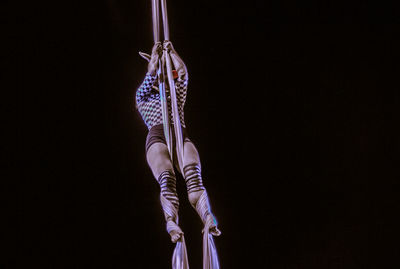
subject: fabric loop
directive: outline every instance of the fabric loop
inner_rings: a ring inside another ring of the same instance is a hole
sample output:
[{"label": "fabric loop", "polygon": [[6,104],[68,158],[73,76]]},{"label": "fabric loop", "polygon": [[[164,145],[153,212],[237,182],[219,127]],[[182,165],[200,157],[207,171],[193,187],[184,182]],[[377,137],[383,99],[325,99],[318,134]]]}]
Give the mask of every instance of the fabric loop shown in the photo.
[{"label": "fabric loop", "polygon": [[196,205],[196,209],[202,220],[204,224],[203,235],[203,269],[219,269],[219,264],[217,252],[213,238],[213,235],[219,236],[221,233],[216,226],[217,226],[216,222],[213,216],[210,211],[210,207],[206,190],[201,195]]},{"label": "fabric loop", "polygon": [[187,250],[185,240],[183,234],[181,238],[176,244],[176,247],[175,247],[172,259],[172,269],[189,269],[189,266],[187,254]]},{"label": "fabric loop", "polygon": [[166,223],[168,233],[171,235],[171,241],[176,243],[172,259],[172,269],[189,269],[189,263],[185,241],[184,237],[184,233],[178,225],[179,221],[178,214],[178,209],[165,197],[161,193],[160,198],[161,202],[164,213],[167,220],[167,225]]}]

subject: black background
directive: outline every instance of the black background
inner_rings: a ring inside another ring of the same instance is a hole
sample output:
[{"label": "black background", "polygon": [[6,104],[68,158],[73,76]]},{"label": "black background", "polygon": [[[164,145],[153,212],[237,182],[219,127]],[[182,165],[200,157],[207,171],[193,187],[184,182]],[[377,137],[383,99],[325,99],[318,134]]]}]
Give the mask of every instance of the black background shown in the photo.
[{"label": "black background", "polygon": [[[190,81],[185,116],[191,138],[197,146],[202,160],[204,181],[209,193],[213,210],[223,234],[216,241],[222,268],[394,268],[399,254],[396,220],[400,208],[396,200],[398,181],[399,124],[398,63],[399,34],[394,7],[360,1],[342,3],[335,1],[176,1],[168,1],[171,41],[188,66]],[[138,56],[138,51],[150,51],[153,43],[150,1],[109,0],[77,3],[69,1],[15,3],[2,8],[4,42],[2,76],[6,83],[2,90],[4,115],[2,136],[3,182],[12,187],[6,189],[10,228],[4,231],[10,236],[3,268],[169,268],[173,247],[166,232],[158,195],[159,189],[145,161],[144,144],[147,130],[134,108],[133,97],[146,72],[146,62]],[[177,179],[181,201],[180,222],[186,236],[191,268],[201,268],[201,222],[188,204],[181,178]]]}]

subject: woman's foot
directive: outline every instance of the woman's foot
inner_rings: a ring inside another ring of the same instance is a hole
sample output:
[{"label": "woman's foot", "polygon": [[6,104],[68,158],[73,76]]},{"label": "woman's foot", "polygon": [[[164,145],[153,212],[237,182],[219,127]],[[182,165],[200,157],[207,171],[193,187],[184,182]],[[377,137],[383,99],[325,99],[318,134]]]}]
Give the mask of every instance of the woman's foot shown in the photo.
[{"label": "woman's foot", "polygon": [[174,243],[178,242],[181,238],[183,234],[183,232],[177,224],[171,220],[170,219],[167,223],[167,230],[171,237],[171,241]]},{"label": "woman's foot", "polygon": [[217,228],[217,225],[215,221],[214,220],[213,216],[210,214],[207,216],[207,220],[205,224],[206,228],[208,225],[209,229],[209,233],[210,233],[214,236],[219,236],[221,235],[221,231]]}]

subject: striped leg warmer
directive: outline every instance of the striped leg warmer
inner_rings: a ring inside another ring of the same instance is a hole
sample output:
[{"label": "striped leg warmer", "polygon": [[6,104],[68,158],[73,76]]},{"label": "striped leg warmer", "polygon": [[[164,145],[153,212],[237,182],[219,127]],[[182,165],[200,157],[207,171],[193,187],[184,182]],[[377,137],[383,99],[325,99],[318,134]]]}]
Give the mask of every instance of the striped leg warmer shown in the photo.
[{"label": "striped leg warmer", "polygon": [[188,193],[189,195],[195,192],[201,192],[200,196],[196,203],[191,205],[196,209],[198,214],[202,220],[203,224],[210,229],[210,233],[215,236],[219,236],[221,233],[218,229],[214,216],[211,212],[211,208],[209,202],[207,193],[204,186],[203,186],[201,174],[201,169],[199,165],[195,165],[191,164],[184,167],[183,171]]},{"label": "striped leg warmer", "polygon": [[171,171],[167,170],[159,175],[158,181],[161,190],[160,197],[161,202],[167,224],[167,230],[171,237],[171,242],[175,243],[180,239],[183,233],[178,224],[178,215],[179,201],[176,190],[176,179],[175,174]]}]

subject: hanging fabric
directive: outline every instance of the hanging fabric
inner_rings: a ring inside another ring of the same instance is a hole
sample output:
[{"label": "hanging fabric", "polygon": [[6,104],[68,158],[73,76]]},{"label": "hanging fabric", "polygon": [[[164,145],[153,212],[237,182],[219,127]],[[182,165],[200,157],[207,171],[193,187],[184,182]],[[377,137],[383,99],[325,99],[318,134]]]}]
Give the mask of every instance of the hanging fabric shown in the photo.
[{"label": "hanging fabric", "polygon": [[[161,102],[163,123],[164,129],[164,133],[169,153],[170,153],[171,161],[173,162],[174,155],[173,152],[173,142],[172,131],[170,127],[169,119],[169,115],[166,91],[165,84],[165,71],[163,59],[166,57],[162,57],[159,61],[159,68],[157,73],[159,81],[159,89]],[[160,42],[159,19],[159,0],[152,0],[152,7],[153,29],[154,43]]]},{"label": "hanging fabric", "polygon": [[[171,101],[171,107],[172,111],[175,135],[176,149],[176,153],[180,170],[182,174],[183,164],[183,157],[184,153],[183,148],[183,138],[181,124],[178,109],[176,94],[176,92],[172,70],[172,65],[170,56],[168,51],[163,50],[163,53],[165,57],[166,61],[166,68],[169,85]],[[166,0],[161,0],[161,5],[163,21],[164,33],[164,40],[170,40],[168,23],[167,8]]]},{"label": "hanging fabric", "polygon": [[[158,78],[159,90],[161,102],[164,133],[168,149],[172,163],[173,163],[176,156],[180,172],[184,175],[183,166],[184,153],[183,146],[183,138],[177,100],[172,63],[169,50],[163,49],[162,57],[159,61]],[[210,208],[207,194],[204,190],[195,208],[199,214],[204,223],[203,236],[203,269],[220,269],[216,248],[213,239],[213,235],[218,236],[221,232],[216,228],[215,221],[209,209]],[[184,235],[178,225],[178,214],[177,210],[168,199],[161,195],[160,198],[164,213],[167,220],[167,232],[178,231],[179,237],[177,240],[172,259],[172,269],[189,269],[189,265]],[[153,27],[154,43],[160,42],[160,1],[161,1],[161,8],[163,27],[163,34],[165,42],[170,40],[169,32],[166,0],[157,0],[152,0],[152,11]],[[142,57],[149,60],[151,55],[140,53]],[[167,96],[166,86],[167,80],[169,88],[169,96]],[[172,115],[172,128],[169,115]]]},{"label": "hanging fabric", "polygon": [[[172,163],[174,163],[174,155],[172,131],[169,120],[168,99],[166,93],[166,74],[168,78],[170,92],[172,115],[174,123],[175,139],[177,150],[177,156],[180,169],[182,169],[183,163],[183,143],[181,125],[177,105],[175,88],[172,70],[171,60],[169,54],[163,49],[163,54],[159,63],[159,68],[158,72],[160,96],[162,109],[162,114],[164,130],[164,134],[166,139],[168,149]],[[179,240],[176,243],[172,259],[172,269],[189,269],[189,265],[185,240],[183,233],[181,231]],[[173,207],[171,203],[161,195],[160,197],[163,208],[165,214],[171,217],[172,221],[167,222],[167,231],[180,229],[178,225],[179,221],[177,210]],[[159,25],[159,0],[152,0],[153,27],[154,43],[159,42],[160,40]],[[165,0],[161,2],[163,19],[164,33],[164,39],[169,41],[169,33],[166,6]]]},{"label": "hanging fabric", "polygon": [[203,236],[203,269],[220,269],[219,264],[217,252],[214,242],[212,233],[218,236],[220,235],[220,231],[214,227],[215,221],[213,216],[209,210],[210,208],[207,192],[204,190],[198,201],[196,205],[196,210],[199,214],[204,223]]}]

